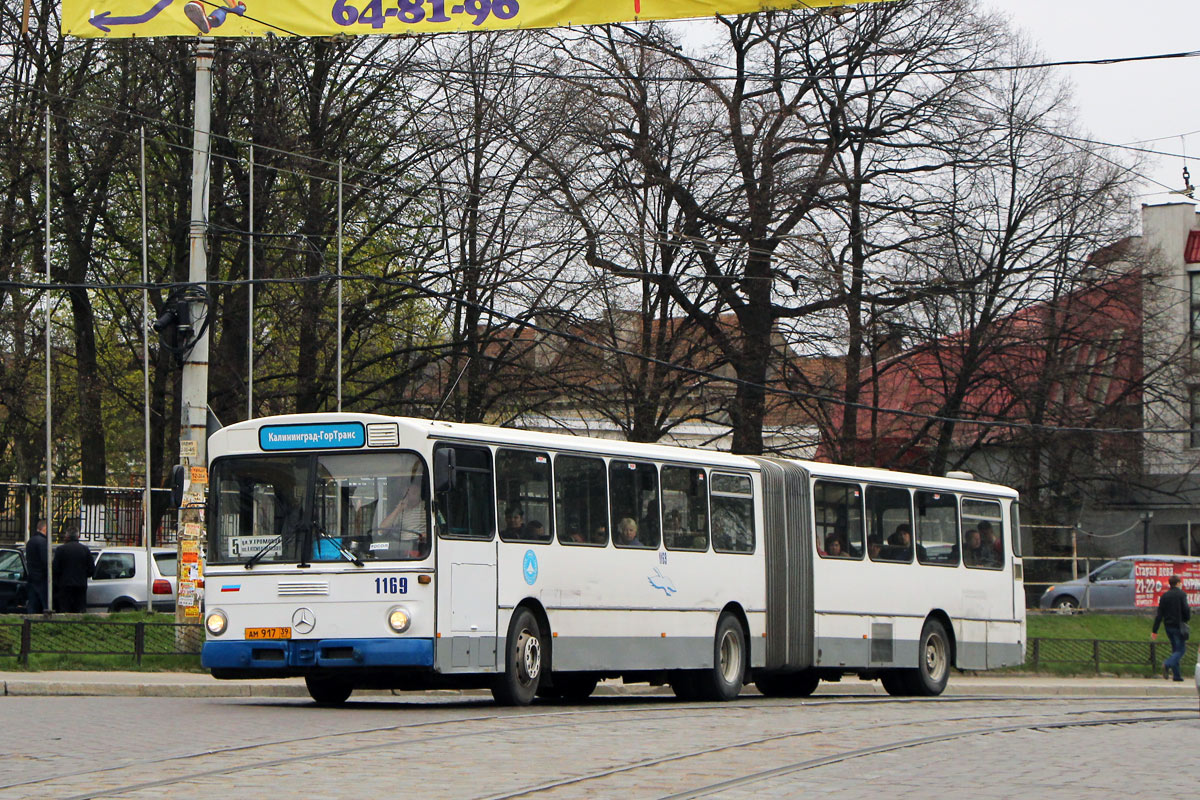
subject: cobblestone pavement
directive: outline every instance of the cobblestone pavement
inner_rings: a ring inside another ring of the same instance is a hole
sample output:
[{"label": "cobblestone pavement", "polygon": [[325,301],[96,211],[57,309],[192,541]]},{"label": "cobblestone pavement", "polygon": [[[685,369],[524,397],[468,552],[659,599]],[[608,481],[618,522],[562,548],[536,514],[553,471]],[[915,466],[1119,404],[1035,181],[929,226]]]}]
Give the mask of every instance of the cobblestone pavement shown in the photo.
[{"label": "cobblestone pavement", "polygon": [[1200,776],[1200,719],[1195,698],[1110,697],[890,699],[868,696],[813,697],[802,701],[746,697],[732,704],[683,704],[661,696],[599,698],[577,706],[536,705],[525,709],[500,709],[485,698],[457,699],[419,695],[400,699],[373,697],[331,710],[297,699],[58,697],[0,698],[0,798],[341,797],[508,798],[646,798],[685,797],[750,798],[848,796],[847,792],[900,797],[965,795],[971,797],[1104,798],[1185,792]]}]

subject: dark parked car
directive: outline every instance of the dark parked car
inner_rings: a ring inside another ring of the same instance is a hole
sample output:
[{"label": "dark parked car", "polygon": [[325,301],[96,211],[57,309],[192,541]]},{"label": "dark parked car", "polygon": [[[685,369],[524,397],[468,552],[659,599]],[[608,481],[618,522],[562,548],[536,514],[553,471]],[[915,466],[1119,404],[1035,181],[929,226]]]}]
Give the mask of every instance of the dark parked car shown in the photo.
[{"label": "dark parked car", "polygon": [[26,581],[26,569],[23,553],[15,548],[0,548],[0,613],[24,613],[26,609],[27,586]]}]

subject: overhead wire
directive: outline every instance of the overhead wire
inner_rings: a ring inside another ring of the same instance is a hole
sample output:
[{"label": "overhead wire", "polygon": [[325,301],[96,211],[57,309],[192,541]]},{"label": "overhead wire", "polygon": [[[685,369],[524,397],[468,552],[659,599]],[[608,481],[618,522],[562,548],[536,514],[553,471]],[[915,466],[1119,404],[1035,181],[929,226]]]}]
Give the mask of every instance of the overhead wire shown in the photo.
[{"label": "overhead wire", "polygon": [[[996,66],[955,70],[918,71],[912,74],[952,74],[958,72],[972,72],[995,71],[1010,69],[1031,69],[1052,66],[1058,66],[1084,64],[1106,64],[1163,58],[1190,57],[1200,54],[1200,51],[1194,52],[1171,54],[1161,54],[1150,56],[1102,59],[1083,61],[1061,62],[1043,62],[1039,64]],[[895,409],[883,409],[864,404],[859,405],[851,404],[846,405],[863,410],[883,411],[903,415],[915,416],[924,419],[934,419],[940,421],[950,421],[981,425],[999,425],[1007,427],[1031,427],[1043,429],[1038,426],[1014,425],[1010,423],[983,421],[972,418],[959,419],[922,414]],[[518,318],[505,315],[496,309],[485,306],[479,306],[478,310],[506,319],[510,322],[516,322],[546,333],[561,335],[561,332],[540,328]],[[1070,428],[1053,428],[1053,430],[1080,431],[1127,432],[1179,432],[1185,429],[1112,429]],[[68,288],[66,284],[57,284],[50,286],[32,284],[24,284],[24,288]],[[290,155],[309,158],[315,161],[325,163],[334,163],[303,154],[287,153],[287,151],[278,151]],[[612,351],[617,354],[645,358],[645,355],[617,349]],[[454,302],[464,302],[459,298],[436,294],[430,295]],[[712,377],[709,373],[693,370],[689,368],[684,370],[701,376]],[[829,402],[830,398],[814,395],[807,395],[808,399],[818,399]],[[211,285],[231,285],[238,282],[229,282],[211,281]],[[431,292],[425,287],[409,286],[419,292]],[[283,282],[293,283],[303,279],[278,279]],[[675,368],[681,368],[669,362],[658,362],[663,365]],[[530,73],[531,76],[545,77],[545,72]],[[313,277],[312,280],[330,280],[327,276]],[[356,277],[370,277],[374,280],[373,276],[344,276],[348,279],[356,279]],[[121,288],[120,284],[111,284],[104,288]],[[475,70],[463,72],[469,75],[476,75]],[[141,288],[141,286],[127,285],[125,288]],[[773,391],[777,391],[772,387],[758,387]],[[760,76],[764,79],[772,78],[775,76]],[[326,176],[309,176],[326,179]],[[592,75],[586,75],[590,79],[598,76]],[[584,341],[580,343],[595,345],[595,344]],[[557,77],[569,77],[560,73]],[[272,282],[268,279],[259,279],[265,282]],[[520,77],[518,73],[513,73],[515,77]],[[678,80],[677,76],[668,80]],[[226,137],[231,141],[237,141],[230,137]],[[102,288],[98,284],[93,288]],[[719,76],[718,80],[727,79]],[[746,383],[742,382],[734,380],[735,383]],[[154,120],[160,124],[162,120]],[[1107,145],[1117,147],[1120,145]]]}]

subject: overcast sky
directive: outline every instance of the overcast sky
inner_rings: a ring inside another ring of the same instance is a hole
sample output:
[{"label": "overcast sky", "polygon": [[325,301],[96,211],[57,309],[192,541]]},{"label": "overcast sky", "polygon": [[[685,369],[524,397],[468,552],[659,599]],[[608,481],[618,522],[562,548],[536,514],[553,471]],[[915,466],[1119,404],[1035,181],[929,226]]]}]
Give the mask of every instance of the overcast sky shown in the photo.
[{"label": "overcast sky", "polygon": [[[1176,155],[1149,159],[1143,174],[1174,189],[1182,188],[1183,151],[1186,144],[1192,185],[1200,185],[1200,57],[1147,62],[1058,68],[1073,82],[1081,124],[1094,139],[1114,143],[1148,142],[1142,146]],[[1200,0],[1150,0],[1144,3],[1112,0],[983,0],[1011,18],[1052,61],[1121,57],[1200,50]],[[1159,203],[1187,199],[1167,192],[1165,188],[1147,180],[1140,203]]]}]

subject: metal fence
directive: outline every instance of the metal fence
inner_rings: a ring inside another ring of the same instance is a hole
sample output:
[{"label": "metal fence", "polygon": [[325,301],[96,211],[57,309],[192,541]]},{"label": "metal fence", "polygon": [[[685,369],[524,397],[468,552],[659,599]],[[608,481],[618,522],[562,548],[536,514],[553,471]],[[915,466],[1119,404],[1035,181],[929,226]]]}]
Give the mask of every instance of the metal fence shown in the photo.
[{"label": "metal fence", "polygon": [[[61,541],[66,530],[78,531],[80,540],[94,549],[107,545],[143,546],[144,516],[143,488],[137,487],[108,487],[53,485],[53,530],[55,541]],[[25,541],[36,520],[44,516],[45,500],[45,486],[36,484],[0,483],[0,545],[11,545]],[[170,493],[168,489],[152,489],[151,512],[155,517],[152,527],[152,546],[176,542],[176,510],[168,508]]]},{"label": "metal fence", "polygon": [[[1116,641],[1089,639],[1036,638],[1030,638],[1027,652],[1026,667],[1035,671],[1056,665],[1073,666],[1097,672],[1144,672],[1150,675],[1157,675],[1162,669],[1162,662],[1171,652],[1171,646],[1165,637],[1160,641]],[[1197,660],[1195,647],[1187,646],[1181,668],[1184,673],[1194,672]]]},{"label": "metal fence", "polygon": [[123,656],[133,657],[140,666],[145,656],[198,656],[205,637],[202,625],[167,622],[120,622],[67,619],[16,618],[0,620],[0,665],[8,658],[15,658],[21,665],[28,665],[30,655]]}]

